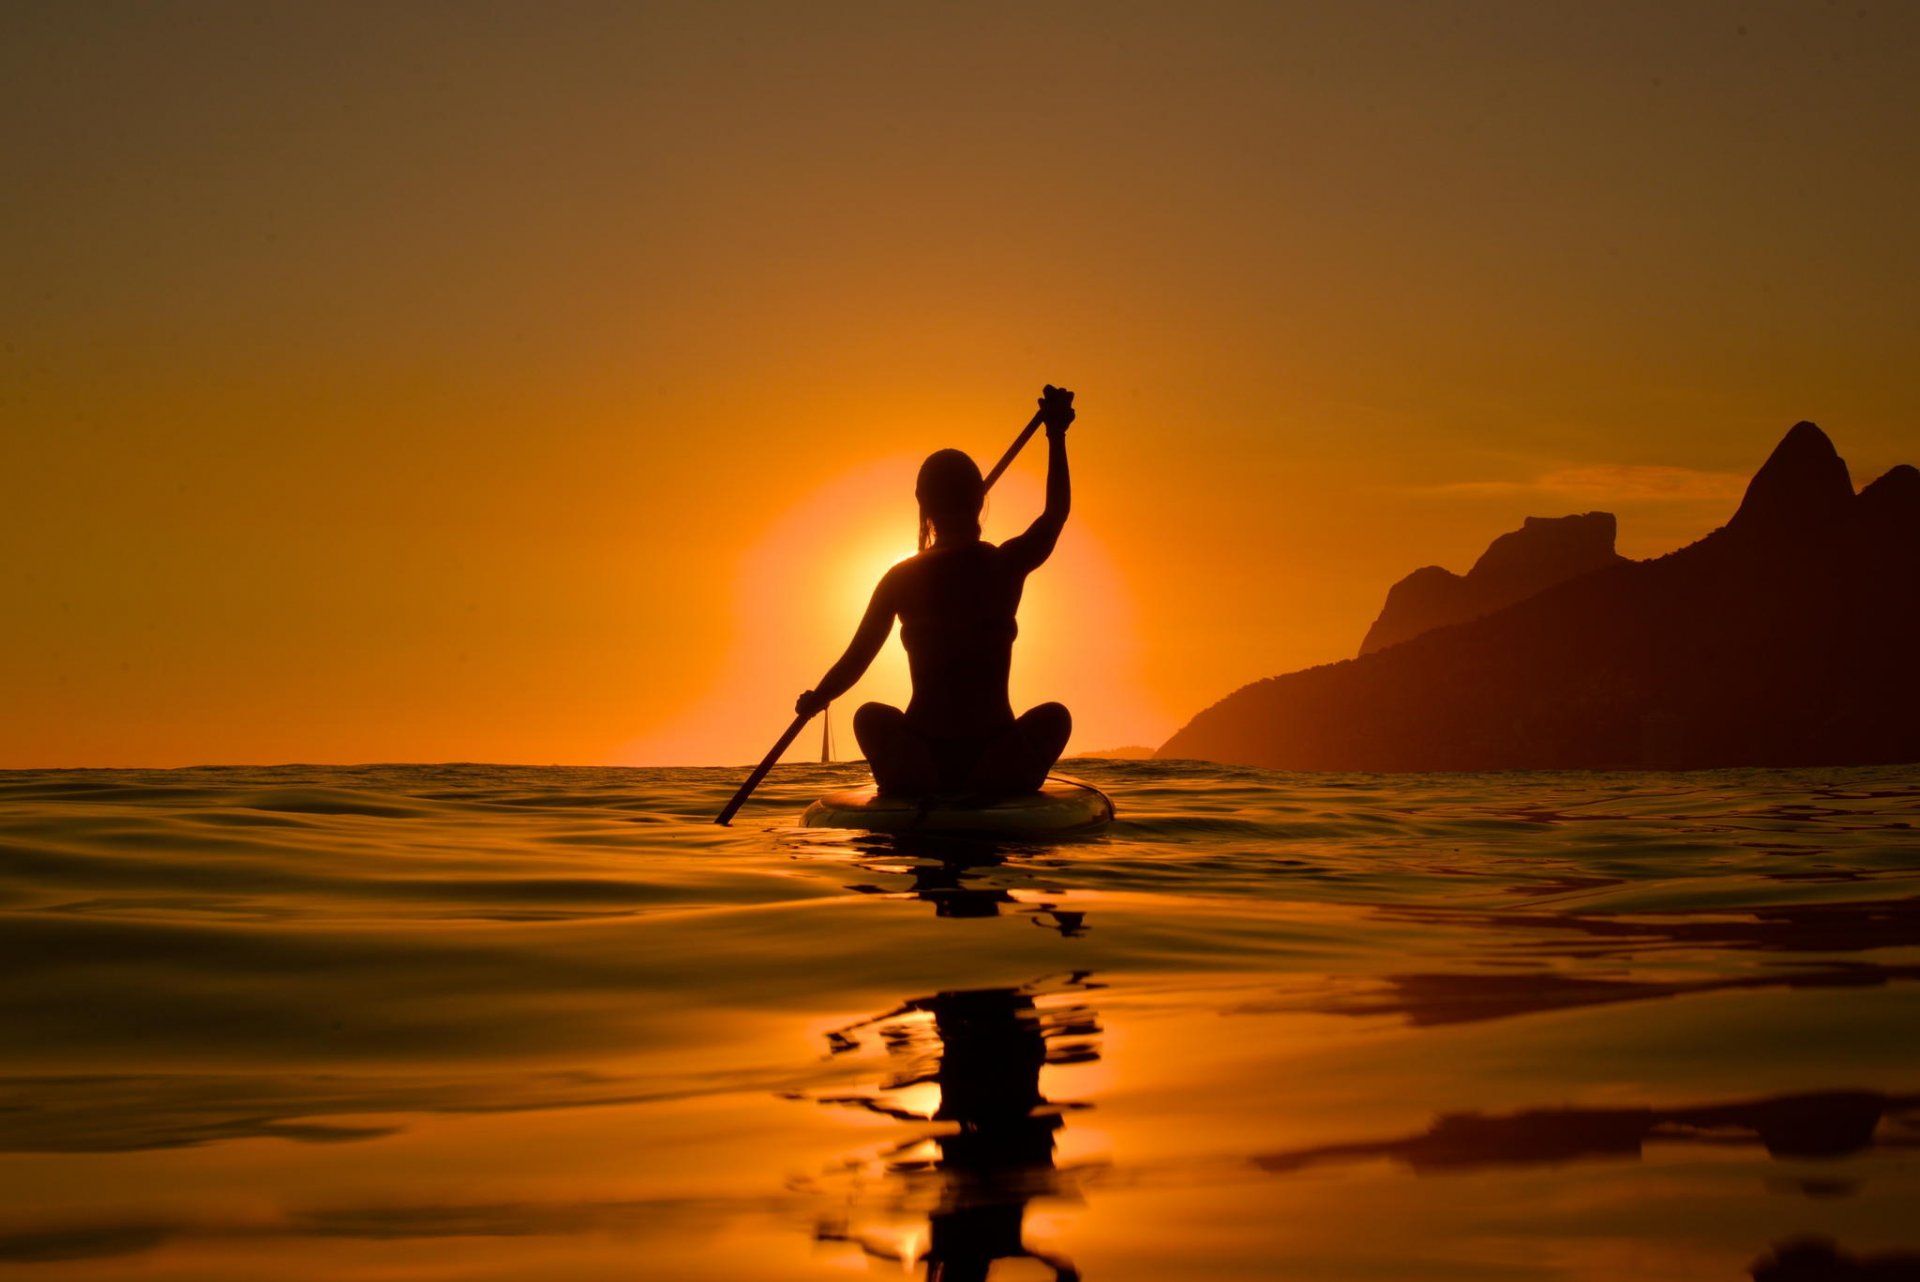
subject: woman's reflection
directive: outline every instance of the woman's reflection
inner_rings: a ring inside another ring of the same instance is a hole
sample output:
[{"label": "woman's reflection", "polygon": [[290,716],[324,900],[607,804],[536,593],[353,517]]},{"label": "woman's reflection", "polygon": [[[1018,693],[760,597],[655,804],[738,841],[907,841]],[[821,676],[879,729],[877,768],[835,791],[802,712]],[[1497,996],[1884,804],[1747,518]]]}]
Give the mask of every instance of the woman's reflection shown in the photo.
[{"label": "woman's reflection", "polygon": [[[1030,914],[1035,923],[1073,939],[1087,931],[1084,911],[1059,908],[1054,902],[1016,897],[1005,884],[988,884],[981,874],[1013,869],[1016,882],[1028,879],[1032,862],[1056,852],[1051,848],[1015,847],[989,840],[957,836],[919,837],[906,833],[874,842],[865,857],[855,861],[855,866],[872,873],[912,878],[905,892],[933,906],[936,917],[954,919],[998,917],[1004,909]],[[860,884],[849,888],[866,893],[898,895],[899,891],[888,885]],[[1019,863],[1010,866],[1009,855],[1019,855]]]},{"label": "woman's reflection", "polygon": [[[858,1047],[860,1029],[875,1031],[896,1066],[875,1096],[850,1096],[827,1101],[861,1106],[903,1120],[948,1123],[927,1148],[923,1136],[904,1142],[889,1151],[883,1209],[897,1209],[924,1201],[929,1224],[925,1237],[894,1238],[861,1226],[857,1209],[815,1231],[820,1240],[852,1241],[870,1254],[910,1264],[924,1261],[927,1279],[945,1282],[986,1279],[995,1260],[1032,1259],[1051,1269],[1056,1280],[1080,1276],[1070,1261],[1025,1242],[1024,1215],[1035,1197],[1076,1197],[1073,1173],[1054,1166],[1055,1134],[1063,1125],[1062,1112],[1078,1105],[1049,1102],[1040,1091],[1041,1068],[1097,1060],[1097,1018],[1085,1003],[1037,1005],[1038,984],[1020,988],[955,991],[918,999],[829,1035],[836,1054]],[[916,1089],[937,1086],[938,1103],[926,1112],[908,1106]],[[1093,986],[1076,973],[1054,990],[1083,993]]]}]

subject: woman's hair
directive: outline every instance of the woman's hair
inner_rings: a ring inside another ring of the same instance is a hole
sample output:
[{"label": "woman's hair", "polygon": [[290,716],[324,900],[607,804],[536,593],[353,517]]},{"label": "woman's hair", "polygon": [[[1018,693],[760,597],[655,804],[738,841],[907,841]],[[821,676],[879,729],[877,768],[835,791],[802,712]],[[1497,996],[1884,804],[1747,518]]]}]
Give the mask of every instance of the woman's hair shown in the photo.
[{"label": "woman's hair", "polygon": [[919,506],[918,549],[923,552],[933,543],[936,529],[950,540],[963,536],[978,537],[980,512],[984,498],[984,484],[978,465],[965,453],[956,449],[942,449],[929,456],[919,470],[915,491]]}]

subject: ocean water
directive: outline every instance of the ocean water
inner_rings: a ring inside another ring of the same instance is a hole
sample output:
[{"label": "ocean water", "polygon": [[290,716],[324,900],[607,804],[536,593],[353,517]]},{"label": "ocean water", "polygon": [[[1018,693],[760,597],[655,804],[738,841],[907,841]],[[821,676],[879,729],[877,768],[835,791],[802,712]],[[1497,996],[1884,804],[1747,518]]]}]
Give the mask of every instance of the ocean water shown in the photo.
[{"label": "ocean water", "polygon": [[42,1279],[1090,1279],[1792,1279],[1912,1277],[1920,1221],[1920,769],[1428,776],[1290,775],[1185,763],[1073,762],[1117,798],[1120,822],[1086,840],[992,845],[797,828],[806,800],[861,776],[854,766],[782,768],[729,830],[710,824],[739,772],[465,766],[0,773],[0,1275]]}]

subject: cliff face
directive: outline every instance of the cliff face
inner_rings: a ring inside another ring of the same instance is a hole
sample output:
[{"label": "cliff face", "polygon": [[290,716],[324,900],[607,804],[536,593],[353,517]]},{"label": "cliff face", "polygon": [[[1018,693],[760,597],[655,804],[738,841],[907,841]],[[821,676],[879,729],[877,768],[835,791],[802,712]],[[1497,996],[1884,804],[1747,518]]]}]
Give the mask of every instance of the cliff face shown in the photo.
[{"label": "cliff face", "polygon": [[1359,650],[1362,656],[1390,647],[1437,628],[1464,622],[1490,614],[1562,582],[1624,562],[1614,549],[1616,522],[1612,513],[1593,512],[1556,518],[1527,517],[1521,529],[1498,537],[1464,577],[1432,565],[1415,571],[1391,587],[1381,613],[1370,628]]},{"label": "cliff face", "polygon": [[1653,561],[1617,563],[1563,582],[1478,619],[1431,631],[1360,658],[1256,682],[1199,714],[1158,753],[1286,769],[1392,771],[1848,764],[1920,760],[1920,471],[1899,466],[1855,495],[1844,463],[1817,426],[1797,424],[1755,476],[1729,524],[1695,544]]}]

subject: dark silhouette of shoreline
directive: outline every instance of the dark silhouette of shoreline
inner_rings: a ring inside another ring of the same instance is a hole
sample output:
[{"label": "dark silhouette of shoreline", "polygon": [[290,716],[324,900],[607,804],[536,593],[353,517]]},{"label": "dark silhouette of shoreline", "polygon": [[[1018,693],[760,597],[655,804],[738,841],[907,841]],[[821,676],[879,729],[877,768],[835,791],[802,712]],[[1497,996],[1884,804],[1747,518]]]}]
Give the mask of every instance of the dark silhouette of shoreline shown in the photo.
[{"label": "dark silhouette of shoreline", "polygon": [[1434,628],[1358,658],[1255,682],[1202,712],[1160,748],[1158,755],[1282,769],[1425,772],[1524,769],[1683,769],[1887,764],[1920,760],[1920,470],[1903,463],[1855,494],[1845,465],[1819,427],[1803,421],[1789,432],[1754,478],[1729,524],[1693,544],[1655,560],[1605,564],[1477,619]]}]

